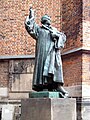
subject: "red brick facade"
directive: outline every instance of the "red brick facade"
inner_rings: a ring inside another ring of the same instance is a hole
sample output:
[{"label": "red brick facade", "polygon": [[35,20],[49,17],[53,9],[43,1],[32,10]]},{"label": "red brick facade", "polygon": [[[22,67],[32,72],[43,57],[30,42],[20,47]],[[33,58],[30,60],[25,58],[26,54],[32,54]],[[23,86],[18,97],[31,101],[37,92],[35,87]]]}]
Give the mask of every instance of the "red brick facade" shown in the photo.
[{"label": "red brick facade", "polygon": [[82,84],[90,85],[90,53],[88,54],[83,53],[82,58]]},{"label": "red brick facade", "polygon": [[[90,20],[89,15],[88,8],[89,4],[87,3],[90,1],[86,2],[81,0],[62,0],[64,1],[59,0],[55,1],[49,0],[48,1],[44,0],[45,1],[39,0],[34,1],[32,0],[31,1],[29,0],[6,0],[7,1],[1,0],[0,8],[1,8],[0,15],[1,13],[0,26],[1,26],[0,33],[0,54],[3,55],[19,55],[34,54],[35,50],[34,51],[35,45],[35,41],[31,39],[31,38],[26,31],[24,25],[24,21],[29,12],[28,10],[30,5],[31,4],[32,4],[34,9],[35,9],[36,19],[37,23],[40,24],[40,17],[46,13],[50,15],[52,19],[52,25],[58,29],[59,30],[64,31],[67,36],[67,42],[64,51],[66,51],[75,48],[81,47],[82,45],[83,38],[81,37],[83,36],[82,32],[82,28],[85,26],[86,27],[90,27],[85,24],[84,25],[83,27],[82,21],[82,19],[86,20],[86,19]],[[82,12],[83,7],[85,10],[85,12]],[[81,17],[84,16],[83,18]],[[88,41],[87,43],[89,43]],[[85,42],[84,44],[86,44]],[[87,30],[86,31],[87,33]]]},{"label": "red brick facade", "polygon": [[0,54],[3,55],[19,55],[34,54],[35,50],[34,51],[35,45],[35,41],[31,39],[31,38],[28,34],[25,29],[24,24],[25,19],[29,12],[30,3],[31,5],[32,3],[34,10],[35,8],[36,20],[39,25],[40,23],[41,16],[45,14],[45,13],[49,14],[52,18],[52,24],[60,30],[61,26],[60,22],[61,20],[61,16],[60,9],[61,4],[60,0],[59,0],[52,2],[52,0],[47,1],[39,0],[34,0],[36,1],[30,0],[1,0],[0,3],[0,18],[1,16],[0,23],[1,28],[0,31]]},{"label": "red brick facade", "polygon": [[63,56],[63,70],[64,74],[65,86],[68,86],[66,87],[70,86],[81,85],[82,83],[82,57],[80,53],[76,52],[76,53],[69,55]]},{"label": "red brick facade", "polygon": [[66,33],[67,37],[67,41],[66,46],[64,50],[64,51],[69,50],[75,48],[81,47],[82,45],[82,1],[80,0],[63,0],[62,3],[62,30]]}]

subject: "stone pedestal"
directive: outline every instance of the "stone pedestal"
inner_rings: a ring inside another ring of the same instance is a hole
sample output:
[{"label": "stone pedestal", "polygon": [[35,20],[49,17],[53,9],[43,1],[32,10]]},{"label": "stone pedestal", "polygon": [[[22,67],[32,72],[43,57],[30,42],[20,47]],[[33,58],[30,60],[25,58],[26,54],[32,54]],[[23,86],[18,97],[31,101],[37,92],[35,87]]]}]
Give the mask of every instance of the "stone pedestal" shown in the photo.
[{"label": "stone pedestal", "polygon": [[76,120],[76,101],[75,99],[67,98],[28,98],[30,99],[26,99],[22,100],[21,105],[21,120]]}]

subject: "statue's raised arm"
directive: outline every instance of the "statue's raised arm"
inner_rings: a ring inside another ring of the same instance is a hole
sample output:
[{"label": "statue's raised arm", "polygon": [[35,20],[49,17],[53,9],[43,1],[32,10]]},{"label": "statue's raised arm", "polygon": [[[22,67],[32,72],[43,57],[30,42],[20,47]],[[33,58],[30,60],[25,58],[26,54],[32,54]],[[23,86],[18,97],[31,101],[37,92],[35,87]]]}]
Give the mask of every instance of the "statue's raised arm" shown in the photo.
[{"label": "statue's raised arm", "polygon": [[29,30],[32,30],[33,25],[35,16],[34,15],[34,9],[33,11],[32,7],[30,7],[29,12],[29,17],[28,15],[25,21],[25,26],[27,30],[28,28],[26,27],[29,27]]},{"label": "statue's raised arm", "polygon": [[35,18],[34,11],[31,6],[29,10],[29,15],[27,17],[25,21],[25,27],[27,31],[30,35],[32,37],[35,39],[37,39],[37,36],[38,32],[37,31],[39,30],[36,30],[40,27],[35,23]]}]

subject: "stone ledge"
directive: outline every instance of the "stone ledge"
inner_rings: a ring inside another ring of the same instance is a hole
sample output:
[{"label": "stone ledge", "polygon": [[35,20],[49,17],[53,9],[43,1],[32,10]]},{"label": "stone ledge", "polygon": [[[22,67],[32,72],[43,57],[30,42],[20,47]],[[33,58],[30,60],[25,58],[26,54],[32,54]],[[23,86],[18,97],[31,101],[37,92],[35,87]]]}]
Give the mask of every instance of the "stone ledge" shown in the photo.
[{"label": "stone ledge", "polygon": [[7,55],[9,56],[0,56],[0,60],[4,60],[13,59],[31,59],[35,58],[35,55],[16,55],[18,56],[12,55],[13,56]]},{"label": "stone ledge", "polygon": [[72,49],[62,53],[62,56],[73,53],[80,51],[87,52],[85,53],[90,53],[90,48],[82,47],[78,48]]},{"label": "stone ledge", "polygon": [[0,100],[0,104],[21,104],[21,100]]},{"label": "stone ledge", "polygon": [[28,93],[21,92],[23,93],[17,93],[19,92],[16,93],[12,92],[14,93],[9,93],[9,99],[12,100],[19,100],[25,98],[29,98],[29,93],[27,92]]}]

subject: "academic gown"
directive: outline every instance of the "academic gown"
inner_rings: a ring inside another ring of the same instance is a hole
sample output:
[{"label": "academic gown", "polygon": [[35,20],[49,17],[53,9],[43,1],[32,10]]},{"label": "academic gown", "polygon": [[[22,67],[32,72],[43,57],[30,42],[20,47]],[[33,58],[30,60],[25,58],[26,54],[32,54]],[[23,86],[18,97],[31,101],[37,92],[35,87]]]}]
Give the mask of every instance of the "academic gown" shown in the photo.
[{"label": "academic gown", "polygon": [[[27,31],[36,41],[35,58],[35,64],[33,76],[33,89],[36,90],[40,87],[44,85],[44,81],[43,80],[44,76],[47,76],[47,78],[49,74],[52,74],[53,76],[53,81],[56,82],[61,83],[63,84],[64,82],[63,77],[62,62],[61,57],[60,48],[63,48],[64,46],[65,40],[66,42],[66,37],[63,33],[59,35],[58,39],[55,41],[52,40],[52,37],[50,31],[41,26],[37,25],[34,20],[32,21],[27,17],[26,21],[25,22],[25,26]],[[30,24],[28,26],[28,20]],[[54,29],[56,30],[55,28],[51,28],[54,30]]]}]

